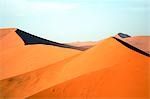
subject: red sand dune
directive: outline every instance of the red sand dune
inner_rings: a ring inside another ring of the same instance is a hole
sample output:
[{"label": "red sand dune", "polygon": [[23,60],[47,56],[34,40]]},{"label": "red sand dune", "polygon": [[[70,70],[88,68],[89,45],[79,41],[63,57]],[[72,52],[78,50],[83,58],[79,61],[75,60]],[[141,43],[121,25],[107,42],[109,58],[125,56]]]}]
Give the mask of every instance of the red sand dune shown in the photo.
[{"label": "red sand dune", "polygon": [[0,65],[2,69],[1,73],[0,88],[0,97],[5,98],[13,98],[46,99],[106,99],[149,99],[149,67],[150,69],[149,61],[149,57],[136,51],[129,48],[118,41],[114,38],[109,38],[99,42],[96,46],[95,46],[88,50],[81,52],[76,50],[66,49],[59,47],[55,47],[48,45],[32,45],[20,46],[7,51],[7,50],[1,53],[2,61]]}]

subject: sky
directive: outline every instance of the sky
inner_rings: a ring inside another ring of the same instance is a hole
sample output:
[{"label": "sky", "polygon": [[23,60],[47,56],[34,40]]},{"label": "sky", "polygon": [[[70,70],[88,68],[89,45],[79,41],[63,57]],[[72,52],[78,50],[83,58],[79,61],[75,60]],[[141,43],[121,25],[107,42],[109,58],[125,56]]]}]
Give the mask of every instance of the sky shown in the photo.
[{"label": "sky", "polygon": [[0,28],[18,28],[25,31],[38,36],[51,40],[59,42],[64,42],[87,41],[95,41],[99,40],[115,35],[119,32],[127,33],[132,36],[142,35],[146,35],[150,36],[150,19],[147,17],[150,17],[150,0],[0,0]]}]

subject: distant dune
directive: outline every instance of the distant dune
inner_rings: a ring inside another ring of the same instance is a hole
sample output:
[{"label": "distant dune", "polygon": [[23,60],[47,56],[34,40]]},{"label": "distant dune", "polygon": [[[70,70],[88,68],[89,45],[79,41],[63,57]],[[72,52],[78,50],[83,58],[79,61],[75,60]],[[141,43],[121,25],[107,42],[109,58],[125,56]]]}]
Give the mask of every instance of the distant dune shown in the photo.
[{"label": "distant dune", "polygon": [[[0,29],[0,45],[1,43],[0,54],[0,98],[3,99],[61,99],[146,99],[150,98],[149,93],[149,73],[148,69],[150,68],[149,62],[149,58],[150,54],[148,54],[150,50],[148,41],[149,42],[150,38],[146,36],[130,37],[123,35],[125,38],[120,37],[116,36],[107,38],[103,40],[96,42],[80,42],[68,44],[64,44],[51,41],[35,36],[18,29]],[[83,47],[85,51],[80,51],[81,49]],[[86,49],[85,46],[90,46]]]},{"label": "distant dune", "polygon": [[142,50],[150,54],[150,36],[134,36],[136,37],[132,37],[123,39],[123,41],[124,41]]},{"label": "distant dune", "polygon": [[89,42],[91,41],[87,42],[77,42],[67,43],[68,45],[75,46],[79,48],[84,51],[85,50],[86,50],[94,46],[98,43],[98,41],[92,42],[93,41]]},{"label": "distant dune", "polygon": [[[145,52],[150,54],[150,36],[134,36],[132,37],[126,34],[120,33],[119,33],[115,36],[113,36],[124,41],[125,42],[126,42],[144,51],[145,51]],[[84,51],[85,50],[86,50],[94,46],[99,42],[101,41],[96,41],[94,42],[90,41],[88,42],[77,42],[67,43],[68,45],[75,46]],[[126,35],[123,37],[119,36],[121,35]]]}]

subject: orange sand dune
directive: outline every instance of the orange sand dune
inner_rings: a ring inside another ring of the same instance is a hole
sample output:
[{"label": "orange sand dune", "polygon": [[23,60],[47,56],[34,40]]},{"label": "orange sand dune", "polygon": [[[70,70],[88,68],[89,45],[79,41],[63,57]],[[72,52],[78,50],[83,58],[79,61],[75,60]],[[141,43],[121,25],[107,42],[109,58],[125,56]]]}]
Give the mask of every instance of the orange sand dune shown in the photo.
[{"label": "orange sand dune", "polygon": [[24,44],[24,43],[21,39],[20,37],[19,39],[19,37],[16,33],[15,31],[17,30],[14,28],[7,28],[5,29],[0,29],[0,52],[8,50],[14,47],[23,46]]},{"label": "orange sand dune", "polygon": [[[122,38],[118,35],[115,35],[117,36],[113,36],[120,39],[138,48],[148,53],[150,53],[150,42],[149,44],[150,40],[150,36],[135,36],[126,38]],[[75,42],[71,43],[67,43],[70,45],[75,46],[79,48],[84,51],[85,50],[86,50],[95,46],[98,42]]]},{"label": "orange sand dune", "polygon": [[[52,87],[48,89],[38,93],[28,98],[29,99],[75,99],[148,99],[149,90],[148,85],[149,85],[148,78],[148,66],[147,61],[144,61],[144,62],[138,65],[122,64],[124,65],[120,64],[107,68],[103,69],[80,76],[71,80],[66,81],[62,83]],[[146,66],[144,67],[141,66]]]},{"label": "orange sand dune", "polygon": [[35,70],[51,64],[58,62],[75,55],[80,53],[80,51],[71,49],[58,47],[49,45],[38,44],[34,45],[24,45],[23,41],[22,40],[15,32],[16,29],[0,29],[0,33],[1,33],[0,39],[1,45],[0,44],[1,50],[0,57],[0,80],[4,79],[18,75]]},{"label": "orange sand dune", "polygon": [[57,82],[55,79],[55,84],[58,84],[57,85],[36,94],[28,98],[31,99],[40,99],[44,98],[61,99],[101,99],[135,99],[148,99],[149,95],[148,84],[149,86],[148,77],[149,77],[148,70],[150,66],[149,63],[149,57],[146,56],[132,50],[126,47],[119,42],[112,38],[110,38],[105,40],[93,48],[85,52],[71,61],[65,64],[63,70],[58,74],[60,75]]},{"label": "orange sand dune", "polygon": [[[30,72],[20,73],[24,71],[23,70],[14,77],[10,76],[13,74],[8,74],[11,78],[0,80],[0,89],[2,93],[1,97],[5,97],[10,98],[12,97],[23,98],[36,94],[35,96],[31,97],[32,98],[39,96],[45,95],[44,97],[52,95],[51,97],[55,97],[51,91],[47,88],[56,88],[60,86],[60,92],[63,85],[58,85],[65,82],[72,85],[72,89],[68,89],[65,87],[67,91],[63,95],[61,99],[68,96],[78,96],[82,98],[84,97],[78,91],[83,88],[82,85],[88,86],[85,82],[89,82],[89,85],[90,86],[93,86],[92,81],[91,83],[88,81],[93,80],[98,78],[94,78],[95,72],[98,71],[98,75],[101,79],[102,76],[106,78],[99,81],[95,81],[94,83],[102,84],[98,82],[104,82],[105,84],[104,86],[93,89],[96,92],[91,93],[93,97],[130,97],[147,97],[148,90],[147,92],[148,82],[148,75],[147,73],[149,65],[148,66],[149,59],[148,57],[132,50],[128,48],[113,38],[108,39],[104,40],[99,43],[94,47],[86,51],[80,53],[70,52],[72,57],[56,63],[56,59],[55,56],[57,52],[61,52],[59,48],[56,50],[47,49],[52,53],[56,52],[54,56],[52,56],[56,64],[47,64],[46,66],[42,52],[42,54],[39,55],[43,58],[37,57],[41,59],[39,64],[44,64],[43,68],[39,69],[37,67],[36,61],[31,59],[34,57],[29,57],[30,62],[23,62],[27,65],[29,63],[35,62],[34,64],[30,65],[29,68],[33,65],[34,69],[30,69]],[[59,93],[59,92],[55,94],[59,97],[63,93]],[[42,49],[36,52],[37,54],[40,51],[49,52]],[[134,94],[127,94],[128,90],[129,91]],[[78,83],[74,83],[75,79],[77,79]],[[133,89],[130,91],[130,90],[133,84]],[[98,90],[99,91],[104,93],[99,94]],[[5,72],[9,72],[8,68]],[[31,53],[26,56],[31,56]],[[12,72],[18,69],[14,69]],[[116,86],[110,86],[114,84]],[[87,87],[92,89],[93,87]],[[46,90],[44,91],[42,93],[42,90]],[[48,61],[51,62],[51,59]],[[67,50],[63,51],[63,53]],[[24,53],[24,51],[20,53]],[[84,79],[85,76],[86,81]],[[141,77],[143,77],[141,81]],[[114,78],[114,82],[112,81]],[[134,82],[138,82],[137,84]],[[91,89],[87,89],[91,91]],[[28,48],[27,52],[29,51]],[[48,92],[47,90],[44,89],[48,89]],[[43,47],[43,45],[40,46]],[[58,58],[58,53],[57,56]],[[48,58],[50,57],[45,57]],[[82,94],[82,89],[81,92]],[[83,92],[84,94],[84,89]]]},{"label": "orange sand dune", "polygon": [[80,51],[79,51],[68,49],[61,48],[47,45],[27,45],[29,46],[20,47],[4,52],[0,54],[1,60],[0,66],[1,70],[0,74],[0,80],[3,79],[10,77],[11,77],[28,72],[35,70],[39,68],[41,68],[48,65],[53,64],[60,61],[65,59],[66,58],[73,56],[77,54],[79,54]]},{"label": "orange sand dune", "polygon": [[[63,67],[63,63],[64,64],[78,56],[79,55],[74,55],[76,56],[73,56],[57,63],[50,65],[48,65],[42,68],[40,68],[36,70],[29,72],[16,76],[2,80],[0,82],[0,93],[1,91],[0,97],[4,97],[10,99],[13,97],[14,98],[24,98],[30,96],[34,94],[50,87],[53,85],[55,85],[55,82],[58,81],[59,75],[60,77],[59,72],[62,71]],[[18,86],[17,88],[15,87]]]}]

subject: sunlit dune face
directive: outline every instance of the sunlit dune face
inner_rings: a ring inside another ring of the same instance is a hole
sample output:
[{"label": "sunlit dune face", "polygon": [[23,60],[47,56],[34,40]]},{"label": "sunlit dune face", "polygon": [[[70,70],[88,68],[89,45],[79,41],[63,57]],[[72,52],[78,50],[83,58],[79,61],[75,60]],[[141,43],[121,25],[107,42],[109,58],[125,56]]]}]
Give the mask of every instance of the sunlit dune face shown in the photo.
[{"label": "sunlit dune face", "polygon": [[76,50],[61,48],[53,46],[43,45],[26,45],[26,46],[14,48],[14,49],[6,51],[2,53],[1,53],[0,57],[4,57],[1,60],[2,62],[0,66],[2,75],[0,75],[0,79],[2,79],[10,77],[21,74],[27,72],[35,70],[39,68],[41,68],[48,65],[53,64],[59,61],[64,60],[64,59],[80,53],[80,51]]},{"label": "sunlit dune face", "polygon": [[[149,66],[148,64],[149,58],[137,52],[130,49],[123,45],[119,42],[112,38],[109,38],[99,43],[94,47],[84,52],[80,55],[75,58],[64,65],[64,67],[60,73],[59,71],[59,76],[57,80],[54,81],[56,85],[51,85],[53,86],[40,92],[28,98],[31,99],[35,99],[37,98],[42,99],[42,97],[47,98],[58,99],[56,98],[64,99],[68,99],[66,98],[72,99],[76,98],[83,99],[87,98],[88,99],[104,98],[109,99],[116,99],[116,98],[120,99],[127,98],[127,99],[146,98],[148,97],[148,72],[147,70]],[[128,61],[131,60],[133,61]]]},{"label": "sunlit dune face", "polygon": [[0,42],[1,46],[0,47],[0,51],[4,51],[8,50],[12,48],[15,48],[20,46],[24,46],[24,43],[21,38],[17,35],[15,31],[17,30],[14,28],[8,29],[10,28],[7,29],[0,29]]},{"label": "sunlit dune face", "polygon": [[[40,92],[30,97],[29,98],[29,99],[33,99],[40,98],[40,99],[44,98],[48,98],[57,99],[57,98],[64,99],[74,99],[74,98],[81,99],[85,99],[85,97],[88,99],[148,99],[148,81],[147,76],[148,78],[148,71],[145,69],[148,69],[147,65],[148,65],[146,61],[143,61],[143,63],[139,65],[133,65],[131,66],[128,64],[121,65],[121,64],[116,65],[109,68],[104,69],[86,74],[70,80],[68,80],[64,82],[51,87],[50,88]],[[145,65],[145,67],[139,67],[143,65]]]},{"label": "sunlit dune face", "polygon": [[0,39],[4,36],[12,32],[15,32],[16,29],[14,28],[2,28],[4,29],[0,29]]}]

